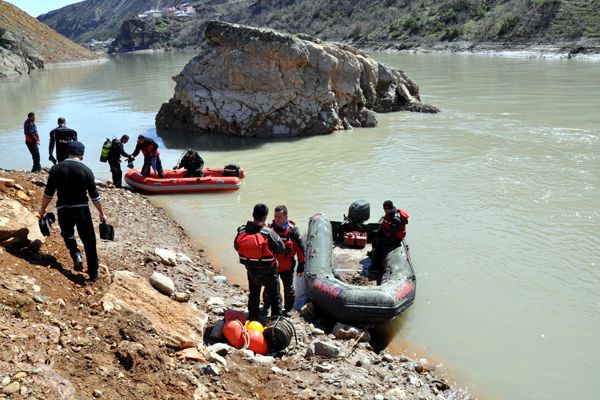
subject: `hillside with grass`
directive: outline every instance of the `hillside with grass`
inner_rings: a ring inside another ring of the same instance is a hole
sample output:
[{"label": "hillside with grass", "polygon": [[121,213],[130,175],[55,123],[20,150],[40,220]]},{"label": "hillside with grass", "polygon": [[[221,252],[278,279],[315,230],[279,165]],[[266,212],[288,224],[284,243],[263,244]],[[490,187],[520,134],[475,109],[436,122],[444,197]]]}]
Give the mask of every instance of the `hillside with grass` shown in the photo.
[{"label": "hillside with grass", "polygon": [[46,63],[83,60],[98,58],[96,54],[89,51],[65,37],[11,4],[0,0],[0,76],[18,75],[27,74],[33,69],[43,68]]},{"label": "hillside with grass", "polygon": [[[87,0],[47,14],[39,18],[68,37],[78,40],[91,38],[104,39],[112,35],[119,41],[115,49],[167,48],[193,46],[202,40],[202,25],[210,19],[272,28],[292,33],[303,33],[327,40],[342,41],[364,48],[407,49],[420,46],[450,46],[454,43],[465,42],[473,46],[484,43],[493,43],[511,46],[545,44],[600,51],[600,0],[590,0],[374,0],[367,2],[360,0],[206,0],[190,2],[196,10],[196,16],[175,22],[168,18],[130,22],[138,18],[134,14],[149,8],[173,4],[162,1],[149,1]],[[138,43],[127,43],[129,36]],[[122,26],[125,20],[131,29]],[[139,40],[140,35],[151,40]]]}]

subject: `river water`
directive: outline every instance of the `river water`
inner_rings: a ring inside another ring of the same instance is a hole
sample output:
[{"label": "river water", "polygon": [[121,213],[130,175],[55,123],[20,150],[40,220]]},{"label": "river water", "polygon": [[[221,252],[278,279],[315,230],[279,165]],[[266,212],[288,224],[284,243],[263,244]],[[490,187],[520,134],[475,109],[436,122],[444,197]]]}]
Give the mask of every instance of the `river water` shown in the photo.
[{"label": "river water", "polygon": [[[600,66],[597,61],[518,59],[487,56],[374,53],[376,59],[402,69],[419,84],[424,101],[442,108],[441,114],[392,113],[380,116],[378,128],[339,132],[326,136],[270,143],[256,140],[238,140],[177,134],[161,134],[163,166],[171,167],[186,147],[197,147],[209,167],[238,161],[249,173],[238,192],[154,197],[156,203],[168,209],[233,283],[245,284],[245,275],[231,247],[236,227],[249,218],[254,203],[287,204],[292,217],[304,230],[312,213],[325,212],[333,219],[340,219],[352,201],[363,198],[371,203],[371,221],[381,215],[381,203],[388,198],[411,213],[408,236],[418,280],[417,302],[388,329],[395,334],[390,350],[414,352],[445,364],[453,378],[485,399],[596,399],[600,390],[600,210]],[[23,142],[22,125],[28,111],[36,112],[42,139],[42,160],[47,158],[48,133],[62,115],[87,146],[86,161],[100,179],[109,179],[108,166],[97,161],[105,137],[144,134],[155,136],[154,117],[161,104],[173,94],[173,77],[193,54],[167,53],[156,55],[123,55],[107,63],[37,71],[28,77],[0,82],[0,167],[29,169],[32,163]]]}]

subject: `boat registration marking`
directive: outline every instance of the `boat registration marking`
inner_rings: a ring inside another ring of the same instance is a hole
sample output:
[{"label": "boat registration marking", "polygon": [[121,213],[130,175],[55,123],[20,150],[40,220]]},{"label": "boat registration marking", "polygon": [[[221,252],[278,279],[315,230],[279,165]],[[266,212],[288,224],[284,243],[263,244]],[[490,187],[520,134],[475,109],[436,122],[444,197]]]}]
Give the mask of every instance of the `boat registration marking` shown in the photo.
[{"label": "boat registration marking", "polygon": [[408,281],[409,282],[406,282],[395,290],[395,297],[398,302],[409,294],[414,290],[414,286],[412,282]]},{"label": "boat registration marking", "polygon": [[342,289],[334,286],[318,278],[316,278],[313,282],[313,286],[317,291],[321,292],[330,297],[334,298],[339,296],[342,291]]}]

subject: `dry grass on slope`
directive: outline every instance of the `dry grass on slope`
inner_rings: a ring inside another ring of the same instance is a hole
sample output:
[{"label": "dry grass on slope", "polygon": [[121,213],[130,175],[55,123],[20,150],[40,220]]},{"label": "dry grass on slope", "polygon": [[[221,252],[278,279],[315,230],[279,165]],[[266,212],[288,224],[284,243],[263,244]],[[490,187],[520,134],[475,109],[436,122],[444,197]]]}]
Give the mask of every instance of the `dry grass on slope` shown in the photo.
[{"label": "dry grass on slope", "polygon": [[46,62],[57,62],[99,58],[99,56],[66,38],[13,5],[1,0],[0,1],[0,28],[13,33],[18,36],[22,35],[30,39],[34,49],[43,57]]}]

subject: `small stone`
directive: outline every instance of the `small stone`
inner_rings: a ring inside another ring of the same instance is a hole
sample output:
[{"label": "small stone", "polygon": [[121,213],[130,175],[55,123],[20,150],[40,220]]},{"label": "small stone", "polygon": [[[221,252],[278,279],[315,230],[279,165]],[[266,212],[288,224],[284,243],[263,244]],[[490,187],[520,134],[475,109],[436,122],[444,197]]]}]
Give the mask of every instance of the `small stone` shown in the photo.
[{"label": "small stone", "polygon": [[336,346],[329,343],[319,341],[314,343],[315,355],[316,355],[328,358],[333,358],[339,356],[340,348]]},{"label": "small stone", "polygon": [[92,394],[94,398],[100,398],[103,394],[101,390],[97,389],[95,389]]},{"label": "small stone", "polygon": [[20,190],[17,193],[17,197],[25,201],[29,201],[30,199],[30,197],[24,192]]},{"label": "small stone", "polygon": [[274,362],[274,357],[270,356],[257,355],[251,359],[251,361],[256,363],[263,364],[270,364]]},{"label": "small stone", "polygon": [[216,343],[211,346],[210,345],[210,350],[220,355],[221,356],[226,356],[229,352],[231,348],[228,344],[224,343]]},{"label": "small stone", "polygon": [[276,366],[273,366],[271,369],[271,371],[277,374],[285,375],[289,375],[289,372],[287,371],[285,371],[280,368]]},{"label": "small stone", "polygon": [[176,258],[177,262],[187,263],[191,263],[193,261],[188,256],[182,253],[177,253]]},{"label": "small stone", "polygon": [[318,364],[315,368],[316,371],[319,372],[329,372],[334,368],[333,365],[329,364],[325,364],[325,365]]},{"label": "small stone", "polygon": [[42,304],[46,301],[45,300],[44,296],[37,294],[33,296],[34,303],[35,302],[41,304]]},{"label": "small stone", "polygon": [[213,277],[213,281],[216,283],[220,283],[223,284],[227,283],[227,278],[224,276],[221,275],[217,275]]},{"label": "small stone", "polygon": [[181,292],[174,292],[172,296],[173,300],[184,303],[189,301],[191,296],[190,295],[189,293]]},{"label": "small stone", "polygon": [[66,307],[66,303],[62,298],[58,298],[60,299],[57,299],[56,304],[60,306],[61,307]]},{"label": "small stone", "polygon": [[209,351],[206,357],[206,361],[218,363],[225,367],[227,366],[227,361],[220,355],[213,351]]},{"label": "small stone", "polygon": [[18,392],[20,388],[20,384],[17,382],[14,382],[10,383],[3,388],[3,393],[6,394],[10,395]]},{"label": "small stone", "polygon": [[149,279],[152,286],[159,291],[165,295],[170,296],[174,293],[175,289],[174,283],[172,279],[158,272],[154,272]]},{"label": "small stone", "polygon": [[236,351],[242,354],[240,355],[244,358],[250,358],[254,357],[254,353],[252,350],[246,349],[241,349]]},{"label": "small stone", "polygon": [[203,369],[203,373],[210,376],[219,376],[221,373],[218,367],[212,364],[207,364]]},{"label": "small stone", "polygon": [[177,264],[177,258],[176,253],[172,251],[167,249],[155,248],[154,253],[155,255],[159,257],[161,262],[166,265],[169,266],[176,266]]},{"label": "small stone", "polygon": [[27,376],[27,373],[22,371],[21,372],[17,372],[13,377],[13,379],[17,380]]}]

